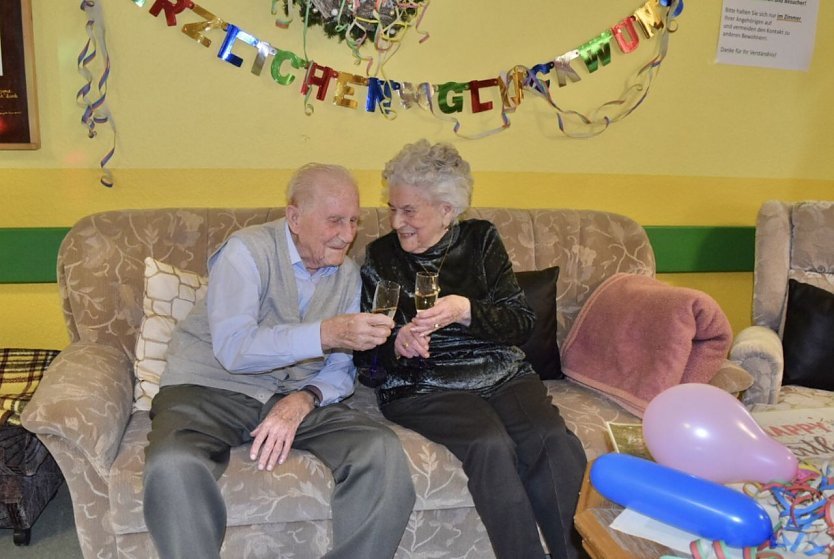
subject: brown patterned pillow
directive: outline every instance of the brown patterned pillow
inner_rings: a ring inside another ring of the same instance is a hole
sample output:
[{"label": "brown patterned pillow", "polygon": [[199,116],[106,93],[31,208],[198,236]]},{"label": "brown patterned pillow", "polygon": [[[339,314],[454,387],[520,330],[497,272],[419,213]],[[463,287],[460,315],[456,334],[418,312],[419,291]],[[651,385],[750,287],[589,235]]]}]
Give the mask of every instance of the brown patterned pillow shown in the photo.
[{"label": "brown patterned pillow", "polygon": [[149,410],[152,399],[158,393],[160,376],[165,367],[166,362],[165,355],[176,323],[189,313],[196,302],[204,297],[207,289],[207,278],[193,272],[185,271],[147,256],[145,260],[145,286],[143,304],[144,315],[141,324],[135,350],[134,372],[136,377],[136,383],[134,389],[134,410]]}]

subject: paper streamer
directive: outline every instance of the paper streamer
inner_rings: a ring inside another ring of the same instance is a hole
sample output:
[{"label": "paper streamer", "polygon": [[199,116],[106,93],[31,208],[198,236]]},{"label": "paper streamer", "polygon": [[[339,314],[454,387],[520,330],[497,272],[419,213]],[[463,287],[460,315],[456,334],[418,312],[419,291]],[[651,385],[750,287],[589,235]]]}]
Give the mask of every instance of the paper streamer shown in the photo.
[{"label": "paper streamer", "polygon": [[[109,188],[114,184],[113,175],[107,165],[115,153],[116,145],[116,131],[112,116],[106,104],[107,83],[111,68],[105,40],[105,28],[100,5],[93,0],[81,0],[80,9],[85,12],[87,19],[85,26],[88,39],[77,58],[77,68],[85,82],[76,95],[76,101],[84,109],[81,119],[82,124],[87,128],[89,139],[97,137],[97,125],[108,123],[113,133],[113,145],[99,162],[103,173],[100,179],[102,185]],[[99,78],[95,80],[90,67],[99,55],[101,59],[102,69]]]}]

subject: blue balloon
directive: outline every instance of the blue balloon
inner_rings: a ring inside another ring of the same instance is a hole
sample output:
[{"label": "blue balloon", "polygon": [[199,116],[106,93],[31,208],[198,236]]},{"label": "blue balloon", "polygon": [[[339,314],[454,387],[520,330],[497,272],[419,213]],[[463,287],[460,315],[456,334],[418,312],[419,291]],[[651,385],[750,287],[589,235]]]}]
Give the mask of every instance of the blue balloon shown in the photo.
[{"label": "blue balloon", "polygon": [[592,465],[590,476],[591,482],[599,493],[611,501],[659,521],[710,540],[720,540],[732,547],[746,547],[757,546],[773,538],[773,527],[765,509],[751,497],[712,481],[683,472],[654,462],[626,454],[612,453],[598,457]]}]

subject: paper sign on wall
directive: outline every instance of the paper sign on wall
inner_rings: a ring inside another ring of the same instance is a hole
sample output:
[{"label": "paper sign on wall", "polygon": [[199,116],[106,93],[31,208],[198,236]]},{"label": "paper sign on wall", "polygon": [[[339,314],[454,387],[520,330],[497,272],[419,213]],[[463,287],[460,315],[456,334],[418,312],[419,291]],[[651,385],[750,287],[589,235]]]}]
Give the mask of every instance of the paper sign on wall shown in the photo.
[{"label": "paper sign on wall", "polygon": [[721,63],[793,70],[808,70],[814,49],[819,0],[724,0],[717,56],[717,62]]}]

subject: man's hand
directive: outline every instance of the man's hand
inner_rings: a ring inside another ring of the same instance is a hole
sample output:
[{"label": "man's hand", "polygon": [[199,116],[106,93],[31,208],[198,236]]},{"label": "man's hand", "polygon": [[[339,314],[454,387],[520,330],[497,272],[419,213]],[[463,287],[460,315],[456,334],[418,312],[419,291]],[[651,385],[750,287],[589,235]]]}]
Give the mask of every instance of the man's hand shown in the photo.
[{"label": "man's hand", "polygon": [[385,342],[395,325],[394,321],[384,314],[358,313],[340,315],[321,321],[321,342],[323,350],[336,349],[346,349],[363,351],[371,349]]},{"label": "man's hand", "polygon": [[258,461],[258,469],[272,471],[276,463],[283,464],[289,454],[298,426],[307,414],[314,409],[313,395],[306,391],[292,392],[281,399],[275,404],[266,417],[251,433],[254,438],[250,452],[250,458]]}]

